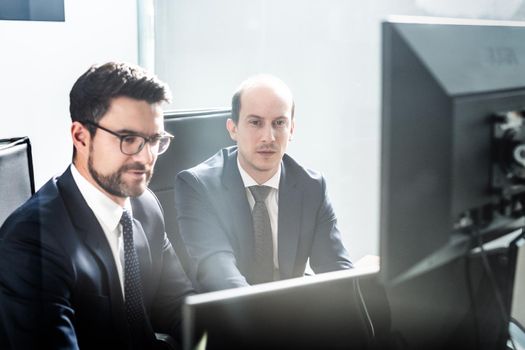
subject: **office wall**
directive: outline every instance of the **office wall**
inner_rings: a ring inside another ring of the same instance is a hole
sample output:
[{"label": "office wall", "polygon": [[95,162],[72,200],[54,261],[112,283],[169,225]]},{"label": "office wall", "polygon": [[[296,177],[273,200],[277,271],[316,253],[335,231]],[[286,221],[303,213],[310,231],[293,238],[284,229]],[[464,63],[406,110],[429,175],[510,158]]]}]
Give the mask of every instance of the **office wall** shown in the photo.
[{"label": "office wall", "polygon": [[92,64],[105,62],[109,60],[122,60],[137,63],[137,15],[136,2],[128,0],[88,0],[78,1],[65,1],[65,22],[15,21],[0,21],[0,138],[28,135],[32,141],[36,184],[38,188],[51,176],[62,172],[71,161],[72,147],[69,134],[70,119],[69,114],[69,92],[76,79]]},{"label": "office wall", "polygon": [[294,93],[296,101],[296,127],[294,139],[288,152],[304,165],[321,171],[327,178],[328,190],[337,213],[346,244],[355,260],[366,254],[378,254],[379,206],[380,94],[380,20],[392,14],[523,20],[525,11],[522,0],[375,0],[359,1],[337,0],[256,0],[252,1],[236,0],[156,0],[156,70],[160,77],[168,81],[174,93],[174,108],[216,107],[229,105],[232,92],[241,81],[252,74],[263,72],[275,74],[288,83]]},{"label": "office wall", "polygon": [[[232,92],[241,80],[254,73],[265,72],[276,74],[286,81],[294,91],[297,105],[297,123],[296,134],[289,153],[306,166],[322,171],[328,179],[328,189],[338,216],[345,241],[355,259],[378,250],[379,167],[380,125],[379,121],[380,85],[380,20],[390,14],[419,15],[524,20],[525,16],[524,0],[391,0],[348,1],[344,0],[250,0],[156,0],[156,70],[160,77],[168,81],[174,93],[173,108],[215,107],[228,105]],[[33,142],[36,183],[38,188],[51,176],[62,171],[70,160],[68,93],[76,78],[93,63],[116,59],[137,62],[137,6],[134,0],[90,1],[65,1],[65,22],[0,21],[0,138],[28,135]]]}]

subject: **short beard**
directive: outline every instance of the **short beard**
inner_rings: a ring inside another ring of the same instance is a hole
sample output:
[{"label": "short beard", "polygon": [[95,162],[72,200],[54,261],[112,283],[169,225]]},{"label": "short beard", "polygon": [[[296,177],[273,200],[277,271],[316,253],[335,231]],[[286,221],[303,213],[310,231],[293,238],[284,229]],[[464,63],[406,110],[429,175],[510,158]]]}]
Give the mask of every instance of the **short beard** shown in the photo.
[{"label": "short beard", "polygon": [[100,187],[108,193],[115,196],[123,198],[140,196],[148,185],[152,177],[153,171],[147,172],[146,175],[146,186],[143,188],[139,186],[131,187],[122,180],[122,174],[129,170],[138,170],[145,171],[145,165],[138,163],[129,164],[121,166],[117,171],[109,175],[103,175],[96,171],[93,165],[93,161],[91,151],[88,160],[88,169],[91,176]]}]

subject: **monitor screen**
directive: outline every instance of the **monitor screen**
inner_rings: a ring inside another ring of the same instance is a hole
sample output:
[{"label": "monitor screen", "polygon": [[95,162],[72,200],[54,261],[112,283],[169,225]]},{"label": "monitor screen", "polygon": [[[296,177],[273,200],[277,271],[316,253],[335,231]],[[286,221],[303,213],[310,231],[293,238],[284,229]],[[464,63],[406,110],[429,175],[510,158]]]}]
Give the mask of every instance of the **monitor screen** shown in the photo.
[{"label": "monitor screen", "polygon": [[523,23],[491,21],[461,20],[412,17],[394,17],[382,24],[382,132],[380,236],[381,275],[384,282],[394,284],[443,265],[464,254],[472,247],[474,234],[482,235],[485,241],[523,226],[521,201],[525,188],[525,127],[523,123],[525,115],[525,27]]}]

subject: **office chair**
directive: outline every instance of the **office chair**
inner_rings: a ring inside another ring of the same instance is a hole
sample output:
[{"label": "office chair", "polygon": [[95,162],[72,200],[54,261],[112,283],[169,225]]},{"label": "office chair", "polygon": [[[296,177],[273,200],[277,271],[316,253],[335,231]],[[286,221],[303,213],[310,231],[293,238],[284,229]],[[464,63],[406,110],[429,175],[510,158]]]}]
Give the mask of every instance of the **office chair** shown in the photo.
[{"label": "office chair", "polygon": [[28,137],[16,137],[18,138],[0,139],[0,226],[11,213],[33,195],[35,191],[31,148],[31,144]]},{"label": "office chair", "polygon": [[209,158],[222,148],[234,144],[226,129],[226,121],[231,115],[230,110],[209,109],[203,110],[165,112],[165,130],[175,136],[167,152],[158,157],[155,171],[149,186],[157,196],[163,208],[167,235],[171,241],[185,271],[189,272],[189,257],[178,230],[174,202],[174,181],[178,172],[192,167]]}]

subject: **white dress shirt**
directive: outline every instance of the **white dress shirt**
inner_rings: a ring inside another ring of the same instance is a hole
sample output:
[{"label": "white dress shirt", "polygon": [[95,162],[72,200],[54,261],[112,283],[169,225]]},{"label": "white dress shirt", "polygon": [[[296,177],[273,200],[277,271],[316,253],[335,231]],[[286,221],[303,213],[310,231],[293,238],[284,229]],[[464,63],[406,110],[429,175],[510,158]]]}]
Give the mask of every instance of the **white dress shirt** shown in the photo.
[{"label": "white dress shirt", "polygon": [[[122,228],[120,221],[123,211],[122,207],[113,201],[102,192],[83,177],[72,163],[71,168],[72,176],[82,195],[97,219],[101,226],[110,246],[116,265],[123,295],[124,297],[124,273],[123,269],[124,263]],[[131,204],[129,198],[127,198],[124,206],[131,214]]]},{"label": "white dress shirt", "polygon": [[[276,173],[267,181],[260,185],[271,187],[271,189],[265,202],[270,219],[272,233],[273,251],[273,260],[275,269],[279,269],[278,256],[278,198],[281,169],[281,164]],[[237,163],[239,171],[245,187],[246,193],[251,210],[253,210],[255,200],[249,188],[251,186],[259,185],[241,166],[238,157],[237,159]]]}]

